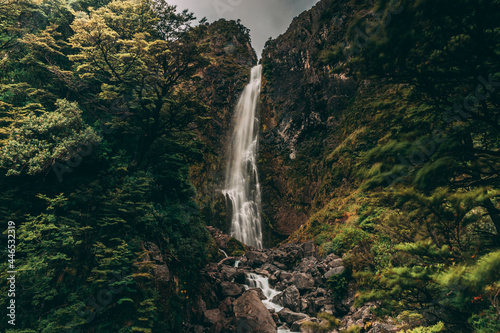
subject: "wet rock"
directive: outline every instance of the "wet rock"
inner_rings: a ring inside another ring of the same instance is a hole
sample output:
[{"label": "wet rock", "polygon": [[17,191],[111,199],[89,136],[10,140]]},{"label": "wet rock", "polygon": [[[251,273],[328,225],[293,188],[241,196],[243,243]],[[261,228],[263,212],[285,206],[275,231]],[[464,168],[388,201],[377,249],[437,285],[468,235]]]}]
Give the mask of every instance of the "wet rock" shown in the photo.
[{"label": "wet rock", "polygon": [[240,297],[235,302],[234,307],[234,311],[237,322],[237,326],[236,331],[243,333],[276,333],[276,325],[270,313],[266,308],[260,299],[257,292],[253,290],[248,290]]},{"label": "wet rock", "polygon": [[233,277],[235,283],[244,284],[245,284],[246,280],[246,274],[244,270],[237,270],[234,276]]},{"label": "wet rock", "polygon": [[289,332],[290,328],[287,324],[283,324],[277,328],[280,330],[286,331],[288,330]]},{"label": "wet rock", "polygon": [[267,298],[264,294],[262,290],[263,289],[257,288],[251,288],[247,290],[249,291],[253,291],[257,292],[258,295],[261,300],[266,300]]}]

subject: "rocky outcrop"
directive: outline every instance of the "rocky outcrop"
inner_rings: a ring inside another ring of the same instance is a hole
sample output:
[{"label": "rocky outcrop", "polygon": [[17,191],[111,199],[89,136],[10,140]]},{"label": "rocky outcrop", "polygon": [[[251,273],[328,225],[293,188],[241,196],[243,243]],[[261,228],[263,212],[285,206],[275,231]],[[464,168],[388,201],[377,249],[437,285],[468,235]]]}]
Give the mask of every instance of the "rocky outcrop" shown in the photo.
[{"label": "rocky outcrop", "polygon": [[261,153],[261,179],[265,180],[263,184],[263,205],[264,215],[269,223],[268,243],[276,239],[284,239],[306,222],[316,208],[321,188],[321,175],[318,171],[324,151],[329,149],[333,150],[338,144],[334,133],[346,107],[356,91],[356,83],[344,74],[332,74],[332,68],[322,61],[323,52],[335,44],[345,43],[348,27],[358,12],[356,1],[321,0],[311,9],[298,16],[283,35],[267,43],[262,58],[263,67],[262,118]]}]

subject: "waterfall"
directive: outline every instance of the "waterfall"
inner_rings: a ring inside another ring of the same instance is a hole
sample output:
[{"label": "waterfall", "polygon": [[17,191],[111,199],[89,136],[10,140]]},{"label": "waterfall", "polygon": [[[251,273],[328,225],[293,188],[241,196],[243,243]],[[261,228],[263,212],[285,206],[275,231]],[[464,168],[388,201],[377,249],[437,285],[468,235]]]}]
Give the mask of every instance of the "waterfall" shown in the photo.
[{"label": "waterfall", "polygon": [[256,111],[260,97],[261,83],[261,65],[252,68],[250,81],[245,88],[239,100],[235,110],[234,130],[229,151],[229,159],[226,174],[226,181],[224,193],[231,203],[232,210],[231,235],[245,244],[261,249],[263,245],[261,218],[261,196],[257,165],[257,158],[259,125]]},{"label": "waterfall", "polygon": [[[257,274],[252,273],[248,273],[246,277],[246,282],[245,289],[254,288],[260,288],[266,298],[266,299],[262,301],[267,309],[272,310],[276,313],[282,310],[283,306],[272,302],[273,298],[282,293],[270,287],[268,278]],[[278,328],[277,333],[301,333],[299,332],[292,332],[286,328],[280,327]]]},{"label": "waterfall", "polygon": [[283,309],[283,307],[279,305],[272,302],[272,299],[280,293],[277,290],[270,288],[268,278],[250,272],[247,276],[248,287],[253,288],[260,288],[266,298],[263,302],[266,308],[275,310],[276,313]]}]

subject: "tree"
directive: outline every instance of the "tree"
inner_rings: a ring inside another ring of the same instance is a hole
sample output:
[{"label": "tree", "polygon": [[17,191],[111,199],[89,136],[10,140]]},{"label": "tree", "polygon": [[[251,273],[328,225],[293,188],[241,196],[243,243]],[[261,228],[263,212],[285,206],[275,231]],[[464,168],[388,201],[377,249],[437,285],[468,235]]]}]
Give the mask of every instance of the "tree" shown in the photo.
[{"label": "tree", "polygon": [[58,160],[69,160],[75,157],[77,152],[86,151],[92,151],[91,147],[99,142],[100,138],[93,129],[83,123],[81,116],[81,111],[76,104],[61,99],[57,104],[57,109],[53,112],[45,112],[37,115],[45,110],[38,110],[27,115],[18,128],[14,128],[9,141],[0,151],[0,165],[8,169],[7,176],[24,174],[33,175],[45,172]]},{"label": "tree", "polygon": [[136,154],[130,166],[137,166],[142,164],[155,141],[165,135],[175,136],[188,130],[188,125],[194,121],[193,110],[200,107],[192,95],[193,89],[190,83],[205,61],[197,44],[197,35],[188,30],[192,15],[186,12],[175,14],[175,7],[167,5],[163,2],[137,1],[113,1],[106,7],[90,11],[89,16],[76,19],[72,26],[75,32],[70,41],[78,53],[69,57],[77,64],[77,74],[90,85],[97,85],[101,88],[100,97],[104,104],[110,105],[121,96],[126,96],[126,106],[129,113],[129,129],[137,138],[137,142],[134,146]]},{"label": "tree", "polygon": [[[475,189],[490,191],[500,185],[498,174],[500,170],[500,112],[500,100],[495,93],[500,76],[499,57],[500,45],[498,41],[500,34],[498,27],[500,3],[496,0],[426,1],[399,1],[399,10],[395,13],[392,1],[379,1],[374,11],[363,16],[351,29],[350,48],[358,46],[358,53],[343,52],[341,48],[336,48],[332,53],[352,54],[347,60],[332,55],[324,57],[329,61],[348,68],[361,77],[378,81],[406,92],[401,98],[405,98],[406,104],[393,115],[399,118],[400,123],[385,140],[385,145],[374,148],[368,159],[370,163],[384,162],[378,174],[378,185],[388,186],[400,181],[429,196],[440,187],[447,187],[458,194]],[[479,203],[487,212],[496,230],[496,241],[500,243],[500,210],[497,202],[500,198],[496,195]],[[364,41],[362,47],[358,44],[361,36]],[[384,13],[377,16],[372,13]]]}]

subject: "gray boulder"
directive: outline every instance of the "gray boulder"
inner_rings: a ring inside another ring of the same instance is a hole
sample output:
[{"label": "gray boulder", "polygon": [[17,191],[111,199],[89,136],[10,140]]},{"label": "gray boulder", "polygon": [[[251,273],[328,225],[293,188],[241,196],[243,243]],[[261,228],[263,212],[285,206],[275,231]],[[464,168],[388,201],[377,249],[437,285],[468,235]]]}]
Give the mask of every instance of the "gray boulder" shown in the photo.
[{"label": "gray boulder", "polygon": [[248,260],[246,264],[254,268],[259,267],[266,263],[268,259],[268,257],[265,253],[257,251],[250,251],[245,254],[245,255]]},{"label": "gray boulder", "polygon": [[243,290],[240,286],[235,283],[230,282],[226,281],[222,281],[220,285],[221,287],[221,292],[223,296],[230,297],[237,297],[243,294]]},{"label": "gray boulder", "polygon": [[307,318],[309,318],[309,316],[305,314],[301,313],[294,312],[288,309],[289,308],[285,308],[278,312],[278,313],[279,318],[281,321],[290,325],[297,321]]},{"label": "gray boulder", "polygon": [[247,333],[276,333],[277,329],[276,325],[270,313],[262,302],[257,292],[253,290],[248,290],[234,302],[234,311],[237,322],[237,327],[236,332]]},{"label": "gray boulder", "polygon": [[299,272],[294,272],[292,276],[292,283],[296,286],[299,291],[303,291],[310,290],[314,288],[314,280],[310,274],[307,274]]},{"label": "gray boulder", "polygon": [[325,279],[328,279],[335,275],[338,275],[344,272],[345,271],[345,267],[343,266],[338,266],[340,267],[336,267],[329,270],[324,276]]},{"label": "gray boulder", "polygon": [[273,298],[272,302],[276,303],[291,310],[296,312],[300,312],[300,310],[301,300],[299,291],[295,285],[292,285],[284,290],[284,292],[278,295]]}]

